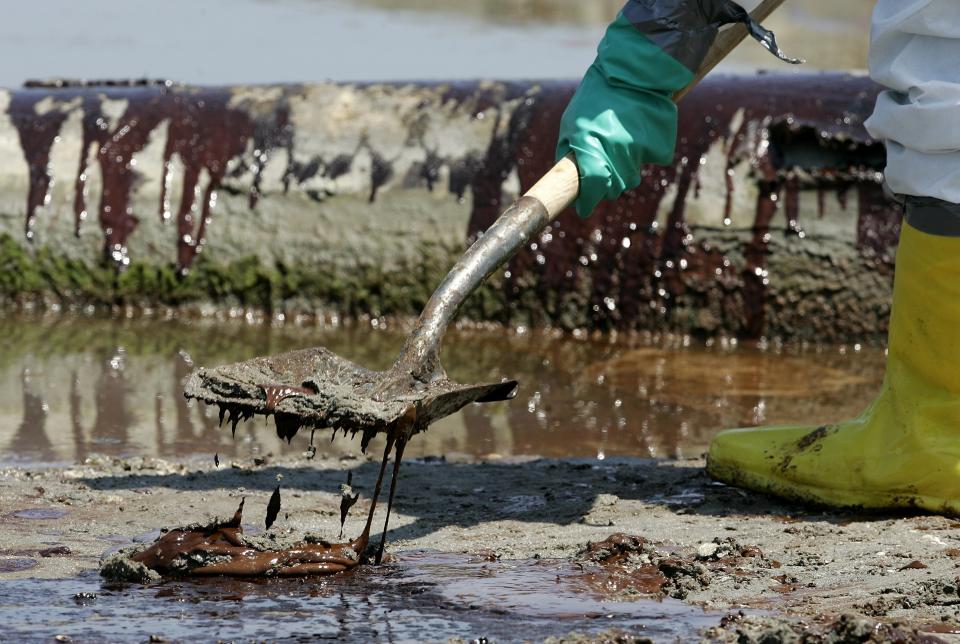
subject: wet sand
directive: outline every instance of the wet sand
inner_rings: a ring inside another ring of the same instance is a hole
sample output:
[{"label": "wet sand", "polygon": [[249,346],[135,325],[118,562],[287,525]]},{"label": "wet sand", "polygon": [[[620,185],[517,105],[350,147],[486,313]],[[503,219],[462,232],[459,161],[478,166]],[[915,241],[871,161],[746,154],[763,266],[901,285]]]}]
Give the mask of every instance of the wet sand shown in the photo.
[{"label": "wet sand", "polygon": [[[388,554],[403,563],[419,552],[466,554],[500,562],[546,560],[584,561],[583,548],[617,533],[641,536],[654,564],[674,557],[685,563],[663,594],[718,615],[748,609],[811,619],[850,613],[874,620],[906,622],[949,639],[943,632],[960,629],[960,599],[957,580],[960,563],[960,522],[944,517],[825,512],[754,495],[714,483],[704,473],[702,460],[560,460],[527,458],[483,460],[411,459],[402,469],[388,541]],[[302,539],[305,533],[335,542],[340,529],[340,485],[352,470],[354,487],[362,496],[346,521],[346,537],[360,533],[379,463],[366,459],[302,459],[284,457],[222,464],[134,459],[92,460],[84,465],[40,470],[10,469],[0,472],[0,544],[0,582],[21,579],[64,579],[97,569],[104,554],[137,542],[143,546],[157,538],[159,529],[231,514],[244,496],[246,532],[256,535],[270,496],[279,481],[284,490],[284,505],[272,529],[257,538],[278,543]],[[605,589],[610,599],[636,599],[636,590],[613,585]]]}]

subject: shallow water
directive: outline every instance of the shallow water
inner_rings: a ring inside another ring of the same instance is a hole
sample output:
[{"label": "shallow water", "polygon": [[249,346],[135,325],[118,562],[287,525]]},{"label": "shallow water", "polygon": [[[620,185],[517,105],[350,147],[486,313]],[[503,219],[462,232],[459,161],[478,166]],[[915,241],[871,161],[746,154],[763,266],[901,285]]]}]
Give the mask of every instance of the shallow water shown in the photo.
[{"label": "shallow water", "polygon": [[[624,0],[501,0],[432,2],[428,0],[220,0],[168,0],[162,3],[124,3],[113,0],[48,0],[44,2],[8,2],[0,26],[0,87],[16,87],[29,78],[163,78],[186,83],[217,84],[340,80],[577,78],[588,68],[605,25],[614,18]],[[871,0],[809,0],[784,6],[769,22],[787,53],[807,59],[807,69],[865,69]],[[788,69],[755,45],[747,44],[735,53],[725,68],[743,71],[760,68]]]},{"label": "shallow water", "polygon": [[44,640],[64,634],[78,641],[146,641],[152,634],[172,640],[300,640],[385,641],[396,642],[445,641],[453,637],[501,641],[542,640],[545,636],[619,628],[635,634],[673,641],[719,622],[720,616],[675,600],[612,602],[596,594],[571,562],[549,560],[492,562],[480,556],[404,553],[386,565],[320,579],[253,581],[224,579],[168,582],[148,587],[103,584],[93,573],[72,580],[30,580],[30,591],[25,600],[22,582],[0,582],[0,638]]},{"label": "shallow water", "polygon": [[[716,342],[710,346],[681,338],[585,339],[542,332],[450,330],[442,360],[451,376],[462,381],[496,381],[505,376],[520,380],[519,396],[511,402],[471,406],[440,422],[410,443],[408,456],[465,454],[478,457],[527,455],[604,458],[617,455],[665,457],[694,456],[703,452],[714,432],[726,427],[797,422],[813,424],[850,417],[864,408],[879,387],[884,361],[882,349],[845,347],[748,347]],[[260,418],[239,426],[236,440],[217,424],[217,410],[182,398],[182,380],[197,366],[211,366],[321,344],[365,366],[378,369],[389,365],[403,342],[403,331],[362,325],[338,326],[252,324],[241,320],[104,319],[65,315],[44,317],[7,316],[0,321],[0,464],[38,465],[81,461],[92,455],[210,459],[217,453],[221,462],[267,454],[297,454],[307,449],[310,433],[300,432],[290,447],[276,438],[273,423]],[[335,456],[359,451],[358,442],[316,434],[317,450]]]}]

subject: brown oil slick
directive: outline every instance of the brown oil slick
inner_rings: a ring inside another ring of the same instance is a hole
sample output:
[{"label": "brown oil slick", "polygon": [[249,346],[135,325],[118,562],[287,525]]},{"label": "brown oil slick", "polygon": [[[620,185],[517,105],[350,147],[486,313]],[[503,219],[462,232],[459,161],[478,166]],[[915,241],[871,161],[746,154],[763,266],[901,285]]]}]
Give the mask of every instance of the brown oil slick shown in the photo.
[{"label": "brown oil slick", "polygon": [[170,574],[176,570],[175,563],[179,559],[206,557],[211,562],[189,568],[190,575],[265,576],[296,576],[334,574],[356,566],[366,545],[363,538],[345,544],[303,543],[282,551],[258,550],[244,540],[241,524],[244,501],[242,501],[232,519],[226,522],[216,522],[201,528],[170,530],[147,549],[132,556],[133,560],[161,573]]},{"label": "brown oil slick", "polygon": [[642,549],[646,542],[644,538],[617,533],[600,542],[590,543],[583,554],[589,560],[600,565],[583,573],[582,580],[595,591],[604,596],[615,596],[624,593],[635,593],[647,595],[660,595],[669,580],[653,562],[637,566],[631,565],[630,554]]},{"label": "brown oil slick", "polygon": [[908,570],[921,569],[925,569],[929,567],[920,560],[914,560],[899,569],[901,571]]},{"label": "brown oil slick", "polygon": [[[637,593],[665,597],[684,599],[691,588],[705,588],[710,585],[714,573],[740,578],[757,577],[754,568],[771,569],[779,568],[780,564],[767,558],[757,546],[740,544],[731,538],[715,538],[708,549],[694,551],[674,547],[662,549],[644,537],[616,533],[601,541],[590,543],[576,557],[583,574],[582,580],[592,589],[604,597],[622,597]],[[743,559],[751,559],[750,571],[744,570]]]},{"label": "brown oil slick", "polygon": [[[168,531],[149,547],[131,557],[133,561],[142,563],[151,569],[166,575],[285,576],[327,575],[342,572],[368,562],[367,552],[372,524],[390,456],[394,452],[394,463],[382,536],[375,555],[375,563],[379,565],[383,558],[391,511],[395,496],[399,470],[405,446],[412,435],[416,421],[416,409],[412,405],[401,420],[389,431],[364,529],[359,537],[349,542],[333,544],[325,541],[312,539],[282,550],[267,550],[257,548],[243,538],[241,522],[245,498],[240,504],[232,519],[226,522],[215,522],[203,527],[178,528]],[[276,487],[269,501],[266,522],[267,530],[272,526],[280,511],[280,486]],[[346,516],[341,504],[342,518]]]},{"label": "brown oil slick", "polygon": [[262,384],[258,385],[266,397],[266,409],[270,411],[274,411],[279,403],[288,398],[299,395],[313,395],[317,394],[317,389],[304,386],[298,386],[266,384]]}]

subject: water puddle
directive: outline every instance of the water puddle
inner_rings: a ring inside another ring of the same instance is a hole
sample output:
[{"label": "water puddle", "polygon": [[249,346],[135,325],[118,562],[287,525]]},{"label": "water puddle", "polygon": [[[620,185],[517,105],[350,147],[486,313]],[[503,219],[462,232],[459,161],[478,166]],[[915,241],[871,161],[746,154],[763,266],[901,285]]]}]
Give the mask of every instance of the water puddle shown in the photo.
[{"label": "water puddle", "polygon": [[7,573],[20,572],[31,569],[38,565],[38,563],[35,559],[29,558],[0,558],[0,573]]},{"label": "water puddle", "polygon": [[7,514],[6,517],[18,519],[45,520],[55,520],[66,516],[69,512],[68,510],[53,508],[28,508],[14,511]]},{"label": "water puddle", "polygon": [[[585,457],[634,456],[669,457],[694,456],[703,452],[716,430],[731,427],[798,422],[809,424],[833,421],[858,414],[873,397],[882,379],[884,358],[882,349],[843,347],[785,348],[696,343],[682,338],[586,339],[540,332],[450,330],[442,359],[451,377],[464,382],[497,381],[506,376],[521,381],[517,400],[472,406],[437,423],[408,446],[408,459],[432,455]],[[362,326],[328,328],[206,320],[190,322],[149,319],[117,320],[62,316],[47,318],[6,316],[0,323],[0,464],[27,466],[77,462],[95,454],[123,457],[202,458],[229,468],[231,460],[300,453],[309,445],[309,433],[301,432],[288,447],[264,421],[242,423],[233,441],[229,430],[218,427],[218,410],[184,400],[181,382],[196,366],[223,364],[319,344],[370,368],[388,367],[404,340],[402,331]],[[359,442],[324,440],[318,432],[316,450],[334,457],[359,453]]]},{"label": "water puddle", "polygon": [[[293,580],[263,580],[223,579],[171,581],[152,586],[107,585],[91,574],[67,580],[30,580],[30,594],[23,593],[23,582],[0,582],[0,631],[14,640],[23,635],[38,639],[64,635],[74,639],[147,640],[151,635],[188,640],[217,623],[217,639],[279,639],[303,637],[349,641],[444,641],[450,638],[505,640],[537,640],[574,631],[589,633],[615,628],[660,640],[689,638],[699,630],[716,624],[722,616],[673,600],[609,601],[571,562],[551,560],[491,561],[484,555],[416,553],[403,553],[382,567],[362,568],[330,577]],[[31,614],[29,626],[23,621],[23,614]]]}]

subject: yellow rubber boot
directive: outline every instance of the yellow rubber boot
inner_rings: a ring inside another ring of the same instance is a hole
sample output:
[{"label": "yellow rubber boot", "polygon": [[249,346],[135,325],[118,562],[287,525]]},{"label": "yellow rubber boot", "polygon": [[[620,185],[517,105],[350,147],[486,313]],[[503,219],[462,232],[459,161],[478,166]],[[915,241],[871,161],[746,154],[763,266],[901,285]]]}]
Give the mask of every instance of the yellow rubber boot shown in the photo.
[{"label": "yellow rubber boot", "polygon": [[816,427],[782,427],[729,430],[716,435],[710,447],[707,464],[709,475],[725,483],[793,499],[843,507],[886,508],[911,507],[951,514],[960,514],[960,237],[927,234],[904,222],[897,258],[886,374],[881,393],[861,416],[843,423]]}]

